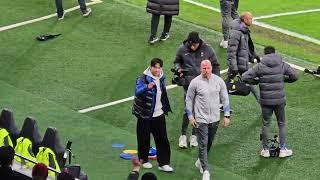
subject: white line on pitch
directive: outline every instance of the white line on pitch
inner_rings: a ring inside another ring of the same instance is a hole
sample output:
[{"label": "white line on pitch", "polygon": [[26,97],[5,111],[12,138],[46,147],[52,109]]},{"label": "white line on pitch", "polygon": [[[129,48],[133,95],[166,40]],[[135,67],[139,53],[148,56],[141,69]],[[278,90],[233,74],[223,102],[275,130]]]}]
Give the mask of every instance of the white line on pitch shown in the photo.
[{"label": "white line on pitch", "polygon": [[[254,22],[253,20],[253,24],[261,27],[275,31],[294,37],[310,42],[320,45],[320,40],[312,37],[297,33],[284,29],[265,23],[259,22],[255,20]],[[216,12],[220,12],[220,9],[215,8],[202,3],[197,2],[190,0],[184,0],[184,1],[195,5],[201,7],[212,10]],[[319,11],[318,9],[314,9],[313,11]],[[295,12],[287,12],[292,14]],[[263,17],[263,16],[255,18],[255,19]],[[280,15],[274,14],[275,15],[277,15],[278,18]],[[268,16],[272,16],[273,15],[268,15]],[[312,11],[311,9],[310,11]],[[284,12],[283,14],[285,14]]]},{"label": "white line on pitch", "polygon": [[[0,28],[0,32],[3,31],[11,29],[25,25],[41,21],[54,17],[58,16],[56,14],[55,12],[54,14],[52,14],[38,18],[22,22],[14,24],[1,27]],[[87,5],[91,5],[96,4],[104,2],[100,0],[91,0],[93,1],[86,4]],[[76,10],[80,8],[81,7],[78,6],[65,10],[65,12],[70,12]]]},{"label": "white line on pitch", "polygon": [[302,14],[315,12],[319,12],[320,10],[320,9],[310,9],[310,10],[294,11],[292,12],[280,13],[268,15],[265,15],[253,18],[256,20],[263,19],[264,19],[276,17],[285,16],[291,15]]}]

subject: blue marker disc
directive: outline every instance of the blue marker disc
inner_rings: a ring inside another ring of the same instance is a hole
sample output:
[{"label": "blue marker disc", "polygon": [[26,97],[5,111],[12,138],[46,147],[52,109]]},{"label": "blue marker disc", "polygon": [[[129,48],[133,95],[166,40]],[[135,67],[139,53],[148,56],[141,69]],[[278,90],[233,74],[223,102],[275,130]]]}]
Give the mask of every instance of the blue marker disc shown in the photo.
[{"label": "blue marker disc", "polygon": [[112,144],[112,148],[124,148],[126,146],[123,144]]},{"label": "blue marker disc", "polygon": [[122,153],[118,156],[120,156],[120,158],[127,160],[131,160],[134,156],[132,154]]}]

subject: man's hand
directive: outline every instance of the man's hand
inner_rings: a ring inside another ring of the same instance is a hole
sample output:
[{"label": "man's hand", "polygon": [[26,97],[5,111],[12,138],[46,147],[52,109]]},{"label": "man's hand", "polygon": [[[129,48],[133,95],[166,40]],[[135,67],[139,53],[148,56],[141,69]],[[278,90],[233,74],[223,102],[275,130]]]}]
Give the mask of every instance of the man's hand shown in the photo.
[{"label": "man's hand", "polygon": [[182,73],[182,69],[178,69],[178,71],[180,75],[178,76],[183,77],[184,74]]},{"label": "man's hand", "polygon": [[152,89],[155,84],[155,82],[152,82],[148,84],[147,87],[149,90]]},{"label": "man's hand", "polygon": [[229,126],[230,122],[230,118],[226,117],[224,117],[224,121],[223,126],[225,128]]},{"label": "man's hand", "polygon": [[135,171],[139,172],[141,164],[143,163],[143,162],[142,158],[140,161],[137,157],[136,157],[132,158],[131,162],[132,160],[133,170],[131,171]]},{"label": "man's hand", "polygon": [[199,126],[194,118],[193,118],[189,120],[190,125],[191,125],[196,128],[200,127]]}]

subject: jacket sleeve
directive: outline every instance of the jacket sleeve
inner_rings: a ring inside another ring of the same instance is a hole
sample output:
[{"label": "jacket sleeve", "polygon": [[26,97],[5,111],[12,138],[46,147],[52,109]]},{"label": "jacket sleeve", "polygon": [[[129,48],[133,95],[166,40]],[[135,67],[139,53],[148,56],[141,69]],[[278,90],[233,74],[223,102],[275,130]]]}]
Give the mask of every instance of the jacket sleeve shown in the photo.
[{"label": "jacket sleeve", "polygon": [[290,83],[294,82],[298,80],[298,74],[291,66],[286,63],[284,63],[284,82],[286,82]]},{"label": "jacket sleeve", "polygon": [[176,57],[174,61],[174,68],[177,70],[182,68],[183,61],[182,54],[182,50],[183,46],[181,46],[178,50],[176,56]]},{"label": "jacket sleeve", "polygon": [[185,111],[189,120],[195,117],[193,115],[194,113],[194,101],[196,93],[196,84],[194,80],[192,80],[188,88],[185,101],[186,103]]},{"label": "jacket sleeve", "polygon": [[221,103],[222,103],[224,112],[224,116],[230,116],[230,109],[229,98],[227,88],[225,83],[221,78],[219,83],[220,85],[220,90],[219,94]]},{"label": "jacket sleeve", "polygon": [[139,176],[139,172],[135,171],[131,171],[133,172],[130,172],[127,178],[127,180],[138,180]]},{"label": "jacket sleeve", "polygon": [[210,55],[209,53],[209,59],[212,65],[212,73],[218,76],[220,76],[220,65],[218,61],[217,57],[213,49],[211,48],[213,47],[208,46],[209,51]]},{"label": "jacket sleeve", "polygon": [[258,70],[260,65],[261,64],[259,64],[255,65],[255,66],[251,68],[243,74],[242,75],[241,77],[242,81],[246,82],[244,83],[252,84],[254,85],[259,83],[259,80],[256,78],[259,78],[258,72],[260,71]]},{"label": "jacket sleeve", "polygon": [[227,56],[227,58],[228,66],[231,71],[238,71],[237,61],[238,47],[240,42],[240,38],[242,38],[236,33],[231,33],[228,43]]},{"label": "jacket sleeve", "polygon": [[135,96],[140,96],[144,94],[147,90],[147,85],[148,84],[144,83],[144,77],[145,79],[144,75],[143,75],[139,77],[136,83],[135,90]]}]

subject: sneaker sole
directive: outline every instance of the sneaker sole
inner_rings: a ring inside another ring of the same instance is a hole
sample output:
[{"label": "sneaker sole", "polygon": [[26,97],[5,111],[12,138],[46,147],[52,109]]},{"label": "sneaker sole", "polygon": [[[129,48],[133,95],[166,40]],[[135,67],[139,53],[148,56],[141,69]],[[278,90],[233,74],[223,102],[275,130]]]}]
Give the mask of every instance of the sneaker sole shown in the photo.
[{"label": "sneaker sole", "polygon": [[158,166],[158,170],[169,173],[173,172],[173,170],[171,171],[166,171],[163,169],[159,167]]}]

